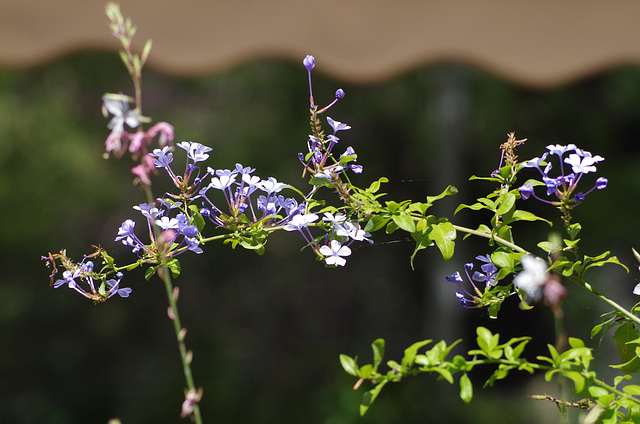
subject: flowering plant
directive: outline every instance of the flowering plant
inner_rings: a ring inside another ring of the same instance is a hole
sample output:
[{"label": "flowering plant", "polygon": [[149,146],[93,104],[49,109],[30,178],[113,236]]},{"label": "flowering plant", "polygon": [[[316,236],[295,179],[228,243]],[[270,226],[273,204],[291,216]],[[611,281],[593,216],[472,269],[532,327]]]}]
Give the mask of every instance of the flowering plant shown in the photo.
[{"label": "flowering plant", "polygon": [[[154,122],[142,114],[142,70],[152,47],[148,41],[140,56],[130,50],[135,29],[114,4],[106,6],[112,32],[124,47],[121,56],[134,84],[134,96],[111,92],[103,96],[103,112],[110,117],[104,155],[121,157],[128,153],[137,164],[130,170],[145,193],[146,201],[132,207],[143,215],[144,230],[136,230],[136,220],[125,219],[113,239],[132,249],[135,260],[122,266],[100,245],[76,263],[63,250],[42,257],[52,269],[50,277],[54,289],[66,286],[97,303],[133,295],[131,288],[121,286],[127,272],[144,266],[147,281],[157,275],[165,287],[187,387],[180,415],[202,423],[199,405],[204,391],[195,385],[191,369],[193,354],[185,345],[186,330],[181,323],[177,305],[179,290],[172,280],[181,274],[181,254],[203,254],[206,245],[217,241],[263,254],[269,235],[278,230],[299,234],[315,259],[328,267],[344,267],[355,243],[372,243],[374,232],[407,232],[415,243],[411,265],[422,250],[435,246],[446,261],[453,257],[458,233],[487,240],[487,250],[474,258],[482,264],[466,263],[461,272],[443,277],[457,287],[454,293],[463,307],[482,309],[496,319],[504,302],[517,301],[523,309],[546,304],[560,323],[562,319],[562,302],[567,293],[563,282],[571,281],[613,309],[591,332],[590,337],[613,332],[622,363],[612,366],[621,373],[609,384],[590,368],[595,352],[582,341],[559,330],[548,354],[528,360],[524,352],[531,337],[515,337],[505,341],[485,327],[477,326],[477,347],[451,356],[460,342],[421,340],[406,348],[402,360],[385,362],[389,370],[382,371],[385,341],[379,338],[373,342],[373,363],[360,365],[356,356],[340,355],[341,366],[356,379],[354,389],[370,384],[361,401],[360,412],[365,414],[386,385],[421,373],[433,373],[446,382],[459,384],[461,400],[469,403],[474,395],[470,371],[481,366],[496,368],[484,384],[491,386],[513,371],[544,372],[548,381],[555,375],[573,381],[578,402],[535,394],[534,398],[555,402],[562,412],[571,407],[584,409],[589,422],[640,422],[640,385],[633,384],[632,374],[640,369],[639,304],[628,310],[599,292],[585,278],[588,270],[610,264],[630,270],[608,251],[593,257],[579,252],[581,225],[572,219],[571,211],[585,201],[587,195],[606,188],[608,181],[603,177],[587,182],[603,158],[573,145],[549,145],[541,156],[521,162],[516,149],[526,141],[509,134],[501,147],[500,165],[488,176],[470,178],[494,184],[491,192],[470,205],[460,204],[455,212],[487,212],[491,219],[474,229],[455,224],[453,220],[427,213],[434,203],[458,192],[452,185],[423,202],[386,200],[380,189],[387,179],[382,176],[363,189],[352,183],[349,176],[365,171],[353,146],[339,148],[342,134],[351,126],[323,115],[346,95],[340,88],[326,107],[319,107],[313,98],[312,76],[316,61],[310,54],[302,61],[308,75],[310,107],[310,129],[305,152],[297,154],[309,187],[301,190],[274,177],[261,178],[253,167],[236,164],[234,169],[203,168],[213,149],[197,142],[185,141],[174,144],[174,128],[166,122]],[[534,199],[557,208],[565,235],[541,240],[536,246],[524,248],[515,241],[514,224],[520,222],[553,223],[524,209]],[[156,197],[152,190],[152,178],[161,170],[171,182],[174,190]],[[176,151],[186,155],[185,169],[176,174],[173,161]],[[333,203],[316,197],[322,189],[335,194]],[[517,182],[523,173],[529,178],[523,185]],[[640,294],[640,284],[633,293]],[[62,278],[56,276],[63,267]]]}]

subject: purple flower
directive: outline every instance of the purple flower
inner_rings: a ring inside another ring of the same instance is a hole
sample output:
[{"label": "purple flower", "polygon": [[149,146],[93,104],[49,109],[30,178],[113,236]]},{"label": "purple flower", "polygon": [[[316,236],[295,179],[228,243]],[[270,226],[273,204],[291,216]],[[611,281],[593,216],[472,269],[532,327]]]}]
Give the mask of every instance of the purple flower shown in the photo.
[{"label": "purple flower", "polygon": [[[540,158],[535,158],[523,164],[523,167],[536,168],[540,172],[542,181],[546,187],[546,196],[554,195],[557,199],[556,201],[542,199],[535,194],[532,184],[526,183],[520,189],[522,199],[527,199],[532,196],[541,201],[557,206],[561,205],[565,208],[569,209],[578,205],[584,200],[585,196],[595,189],[604,189],[607,184],[606,178],[601,177],[597,179],[594,187],[585,192],[578,192],[576,189],[584,174],[596,172],[595,164],[605,159],[600,156],[593,156],[590,152],[579,149],[573,143],[566,146],[558,145],[547,145],[547,152]],[[560,172],[559,176],[553,177],[549,175],[553,167],[551,162],[547,162],[543,171],[540,167],[549,154],[558,156]],[[564,164],[571,165],[571,173],[565,173]],[[564,153],[575,151],[563,159]]]},{"label": "purple flower", "polygon": [[599,177],[596,181],[596,188],[599,190],[606,188],[608,181],[607,179],[603,177]]},{"label": "purple flower", "polygon": [[118,279],[111,279],[106,281],[106,285],[110,288],[107,292],[107,298],[109,298],[116,294],[117,294],[121,297],[126,298],[131,294],[132,290],[131,288],[121,288],[119,287],[123,274],[120,272],[116,274]]},{"label": "purple flower", "polygon": [[521,186],[519,190],[520,190],[521,198],[525,200],[529,198],[533,193],[534,191],[532,186],[528,183],[527,183],[522,186]]},{"label": "purple flower", "polygon": [[[444,277],[446,281],[453,283],[458,285],[460,289],[455,294],[465,308],[476,308],[482,306],[482,296],[489,288],[495,286],[498,281],[497,277],[499,270],[497,266],[491,262],[490,255],[479,255],[475,259],[484,263],[480,267],[481,271],[475,271],[471,277],[470,274],[474,267],[474,263],[468,263],[464,264],[464,268],[465,280],[460,272],[455,273]],[[484,283],[485,289],[484,293],[475,283]],[[472,290],[469,290],[463,286],[466,280],[470,285]]]},{"label": "purple flower", "polygon": [[546,147],[550,154],[553,154],[558,156],[562,156],[566,152],[575,150],[576,148],[575,144],[570,144],[566,146],[565,146],[557,144],[555,145],[549,145]]},{"label": "purple flower", "polygon": [[170,146],[166,146],[161,149],[154,149],[150,156],[154,158],[154,164],[156,168],[164,168],[168,167],[173,160],[173,156]]},{"label": "purple flower", "polygon": [[345,97],[345,93],[343,89],[338,89],[335,93],[335,98],[337,99],[341,99]]}]

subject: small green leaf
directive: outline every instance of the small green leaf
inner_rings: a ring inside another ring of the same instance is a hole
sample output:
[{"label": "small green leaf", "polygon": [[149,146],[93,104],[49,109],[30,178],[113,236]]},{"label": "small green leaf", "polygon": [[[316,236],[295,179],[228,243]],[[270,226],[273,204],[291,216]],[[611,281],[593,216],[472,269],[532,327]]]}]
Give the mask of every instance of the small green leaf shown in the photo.
[{"label": "small green leaf", "polygon": [[589,394],[595,398],[598,398],[609,394],[609,391],[601,387],[595,386],[591,386],[588,388]]},{"label": "small green leaf", "polygon": [[363,395],[360,406],[360,416],[364,416],[368,409],[375,400],[384,386],[389,381],[385,379]]},{"label": "small green leaf", "polygon": [[374,341],[371,346],[372,346],[374,357],[374,370],[378,370],[377,369],[379,365],[382,361],[384,354],[385,347],[385,343],[384,339],[379,338]]},{"label": "small green leaf", "polygon": [[155,274],[158,268],[158,265],[153,265],[155,266],[150,266],[145,272],[145,280],[149,281]]},{"label": "small green leaf", "polygon": [[445,261],[449,260],[453,256],[455,245],[456,231],[453,225],[447,221],[440,222],[432,226],[432,230],[428,234],[430,239],[434,241],[439,249]]},{"label": "small green leaf", "polygon": [[323,177],[312,177],[309,182],[312,185],[320,187],[324,187],[333,188],[333,184],[331,180],[331,179]]},{"label": "small green leaf", "polygon": [[632,395],[640,395],[640,385],[628,385],[623,387],[623,391]]},{"label": "small green leaf", "polygon": [[379,180],[375,181],[371,184],[367,190],[367,191],[371,193],[375,193],[380,189],[381,183],[385,183],[389,181],[388,180],[386,177],[381,177]]},{"label": "small green leaf", "polygon": [[436,196],[427,196],[427,202],[430,204],[445,197],[445,196],[454,195],[458,193],[458,189],[455,186],[449,185],[443,192]]},{"label": "small green leaf", "polygon": [[355,377],[359,377],[359,368],[357,364],[357,358],[352,358],[344,354],[340,354],[340,362],[344,370],[349,374]]},{"label": "small green leaf", "polygon": [[412,345],[405,349],[404,354],[402,361],[402,366],[407,368],[413,366],[415,358],[419,349],[432,341],[430,338],[426,340],[420,341],[412,344]]},{"label": "small green leaf", "polygon": [[463,373],[460,379],[460,397],[465,403],[469,403],[472,399],[473,395],[473,387],[470,379],[467,374],[468,373]]},{"label": "small green leaf", "polygon": [[571,224],[567,230],[567,232],[572,240],[575,240],[577,236],[581,229],[581,225],[578,223],[573,223],[575,224]]},{"label": "small green leaf", "polygon": [[180,275],[181,271],[181,267],[179,261],[174,258],[166,262],[165,267],[167,268],[171,271],[172,277],[176,278]]},{"label": "small green leaf", "polygon": [[552,226],[552,222],[545,219],[537,216],[527,211],[519,210],[515,210],[511,218],[515,221],[543,221],[549,225],[550,226]]}]

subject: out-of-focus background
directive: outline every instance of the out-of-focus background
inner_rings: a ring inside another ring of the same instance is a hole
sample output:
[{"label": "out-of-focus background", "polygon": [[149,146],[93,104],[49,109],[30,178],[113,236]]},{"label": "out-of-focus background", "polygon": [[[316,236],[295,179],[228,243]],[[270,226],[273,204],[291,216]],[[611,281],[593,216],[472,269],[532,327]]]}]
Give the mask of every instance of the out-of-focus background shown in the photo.
[{"label": "out-of-focus background", "polygon": [[[609,188],[589,195],[573,216],[583,225],[584,252],[593,255],[609,249],[630,265],[633,261],[630,249],[636,243],[640,122],[640,27],[636,23],[640,8],[636,2],[535,1],[383,2],[366,1],[280,2],[210,2],[128,1],[120,5],[138,28],[138,46],[153,38],[151,58],[143,78],[144,114],[175,125],[177,140],[197,141],[214,148],[208,166],[231,169],[237,162],[257,168],[256,174],[306,188],[296,154],[304,150],[309,131],[307,73],[300,62],[307,53],[315,55],[314,90],[317,103],[328,103],[339,86],[348,94],[329,115],[352,126],[340,141],[355,148],[366,171],[353,181],[364,186],[383,175],[391,180],[385,190],[393,200],[421,200],[454,183],[461,192],[435,211],[450,217],[457,203],[468,203],[492,189],[490,184],[466,181],[470,175],[487,175],[499,165],[499,145],[510,131],[529,139],[520,151],[522,159],[541,155],[546,145],[572,143],[605,157],[598,174],[609,178]],[[0,251],[3,271],[0,285],[0,423],[104,423],[117,416],[125,423],[177,423],[184,382],[162,285],[134,274],[125,277],[133,295],[96,306],[71,291],[51,289],[41,256],[65,248],[76,258],[101,243],[125,263],[131,252],[113,240],[122,221],[139,216],[131,207],[145,200],[133,184],[128,161],[102,158],[107,122],[99,113],[104,92],[132,93],[131,83],[117,54],[118,44],[108,33],[103,1],[0,2]],[[521,312],[515,300],[505,303],[503,318],[492,322],[483,311],[461,309],[444,277],[491,248],[481,241],[459,240],[455,259],[444,264],[436,250],[421,251],[411,271],[412,242],[377,236],[375,245],[355,249],[344,269],[326,269],[305,252],[297,234],[273,234],[264,256],[219,245],[206,246],[205,254],[182,257],[180,308],[194,362],[196,384],[205,388],[201,409],[206,423],[539,423],[559,420],[555,406],[526,398],[528,394],[555,392],[539,376],[515,375],[487,390],[477,385],[472,404],[462,404],[454,387],[425,375],[385,389],[365,418],[357,416],[361,392],[352,391],[353,379],[342,371],[337,357],[341,352],[370,361],[370,342],[379,337],[386,338],[388,359],[398,358],[409,344],[422,339],[472,340],[475,325],[482,324],[506,336],[535,335],[530,357],[540,354],[554,338],[551,312],[545,307]],[[565,324],[569,334],[586,340],[604,308],[569,285]],[[594,286],[628,307],[636,302],[631,292],[638,278],[635,268],[628,275],[611,265],[591,274]],[[520,225],[522,243],[531,249],[551,231],[545,224]],[[474,227],[482,217],[463,211],[455,219]],[[538,214],[553,215],[551,207],[529,204]],[[159,176],[155,190],[169,187]],[[605,361],[595,367],[606,374]]]}]

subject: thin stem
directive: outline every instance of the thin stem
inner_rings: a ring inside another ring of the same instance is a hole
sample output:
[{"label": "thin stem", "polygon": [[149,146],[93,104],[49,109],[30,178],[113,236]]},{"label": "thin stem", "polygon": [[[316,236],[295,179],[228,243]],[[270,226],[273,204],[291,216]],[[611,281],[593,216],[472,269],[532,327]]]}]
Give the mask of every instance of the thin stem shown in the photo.
[{"label": "thin stem", "polygon": [[584,281],[573,278],[569,278],[569,279],[585,289],[613,308],[619,312],[628,319],[639,325],[640,325],[640,318],[632,313],[622,306],[607,297],[599,292],[595,289],[588,283]]},{"label": "thin stem", "polygon": [[[182,328],[177,305],[178,291],[173,288],[171,277],[171,270],[163,266],[159,273],[160,277],[164,281],[167,295],[169,302],[169,314],[170,318],[173,322],[181,358],[185,378],[189,392],[196,390],[190,365],[192,358],[192,353],[186,349],[186,345],[184,341],[187,330]],[[194,403],[193,416],[195,424],[202,424],[202,421],[198,403]]]},{"label": "thin stem", "polygon": [[458,225],[452,224],[454,228],[458,231],[469,234],[485,238],[496,241],[500,245],[508,247],[518,252],[528,254],[532,254],[525,249],[494,234],[487,232],[472,229]]}]

